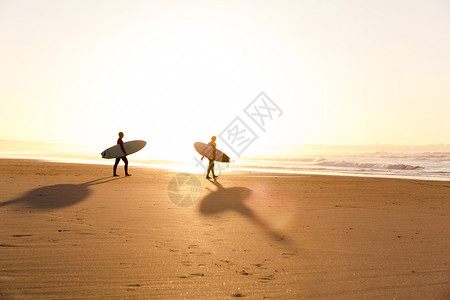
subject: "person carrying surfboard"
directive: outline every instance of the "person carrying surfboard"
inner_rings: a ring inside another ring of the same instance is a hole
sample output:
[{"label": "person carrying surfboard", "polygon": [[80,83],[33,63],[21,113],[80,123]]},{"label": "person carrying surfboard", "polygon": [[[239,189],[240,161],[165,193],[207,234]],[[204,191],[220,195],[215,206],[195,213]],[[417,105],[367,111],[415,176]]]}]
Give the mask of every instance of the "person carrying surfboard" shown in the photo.
[{"label": "person carrying surfboard", "polygon": [[[212,136],[211,139],[211,141],[207,144],[210,145],[212,148],[212,157],[207,159],[209,160],[209,165],[207,171],[206,179],[211,179],[211,177],[209,175],[211,171],[213,176],[214,180],[215,179],[219,176],[216,176],[214,173],[214,163],[216,151],[216,145],[215,140],[216,142],[216,136]],[[203,160],[204,156],[202,156],[201,160]]]},{"label": "person carrying surfboard", "polygon": [[128,173],[128,161],[126,157],[127,155],[126,151],[123,144],[122,138],[124,137],[124,133],[123,132],[119,132],[119,138],[117,141],[117,143],[123,151],[124,155],[123,157],[116,158],[113,170],[113,176],[118,177],[116,176],[120,176],[115,172],[117,171],[117,167],[120,161],[121,158],[125,164],[124,168],[125,170],[125,176],[130,176],[132,175]]}]

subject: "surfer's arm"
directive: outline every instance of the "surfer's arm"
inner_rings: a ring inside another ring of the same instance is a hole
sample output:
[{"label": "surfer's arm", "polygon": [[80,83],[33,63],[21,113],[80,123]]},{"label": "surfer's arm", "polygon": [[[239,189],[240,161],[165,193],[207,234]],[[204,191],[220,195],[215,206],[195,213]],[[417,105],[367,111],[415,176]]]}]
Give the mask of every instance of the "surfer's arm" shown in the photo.
[{"label": "surfer's arm", "polygon": [[123,145],[123,141],[119,141],[120,146],[122,150],[125,155],[126,157],[127,155],[127,154],[125,150]]}]

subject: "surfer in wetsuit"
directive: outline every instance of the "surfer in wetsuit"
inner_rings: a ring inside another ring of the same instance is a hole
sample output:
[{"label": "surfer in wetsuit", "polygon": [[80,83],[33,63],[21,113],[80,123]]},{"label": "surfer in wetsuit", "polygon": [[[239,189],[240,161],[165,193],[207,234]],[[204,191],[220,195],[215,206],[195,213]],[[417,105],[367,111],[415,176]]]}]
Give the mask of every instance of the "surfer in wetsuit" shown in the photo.
[{"label": "surfer in wetsuit", "polygon": [[117,171],[117,167],[120,161],[121,158],[125,164],[124,168],[125,170],[125,176],[130,176],[132,175],[128,173],[128,162],[127,157],[126,159],[127,154],[124,147],[122,139],[124,136],[123,132],[119,132],[119,139],[117,140],[117,144],[121,146],[120,147],[124,153],[124,156],[119,158],[116,158],[113,170],[113,176],[120,176],[115,172]]},{"label": "surfer in wetsuit", "polygon": [[[208,157],[209,163],[209,165],[207,171],[206,179],[211,179],[211,177],[209,175],[211,171],[213,176],[214,180],[215,179],[219,176],[216,176],[214,173],[214,163],[216,151],[216,145],[215,140],[216,142],[216,136],[213,136],[212,135],[211,140],[208,144],[209,145],[213,148],[212,155],[212,159],[209,159]],[[201,159],[202,159],[205,157],[203,156]]]}]

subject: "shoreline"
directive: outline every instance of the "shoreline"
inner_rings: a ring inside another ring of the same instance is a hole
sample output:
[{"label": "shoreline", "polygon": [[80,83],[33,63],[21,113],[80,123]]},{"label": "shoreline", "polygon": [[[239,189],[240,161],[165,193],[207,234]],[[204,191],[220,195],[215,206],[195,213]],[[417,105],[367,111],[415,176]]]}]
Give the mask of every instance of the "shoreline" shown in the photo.
[{"label": "shoreline", "polygon": [[[368,174],[345,172],[316,171],[294,170],[255,168],[250,167],[246,168],[238,168],[240,167],[232,169],[226,168],[222,169],[231,173],[223,175],[232,175],[249,173],[270,174],[273,176],[278,176],[295,175],[302,176],[306,175],[313,176],[337,176],[350,177],[373,178],[412,180],[423,181],[450,182],[450,178],[446,177],[416,176],[411,176],[394,174],[390,175],[386,174]],[[155,160],[155,163],[142,163],[130,161],[130,167],[138,167],[163,170],[173,172],[189,173],[198,175],[204,173],[198,171],[192,172],[192,170],[200,170],[200,168],[196,168],[191,164],[184,162],[172,162]],[[57,163],[81,165],[110,166],[114,166],[114,160],[110,159],[102,163],[93,160],[85,161],[80,160],[72,162],[63,157],[59,159],[51,158],[31,158],[13,157],[11,158],[0,158],[0,160],[9,160],[38,161],[52,163]],[[119,166],[124,163],[120,162]]]},{"label": "shoreline", "polygon": [[[231,172],[227,175],[243,174],[248,173],[271,174],[274,176],[293,175],[303,176],[301,175],[320,176],[339,176],[350,177],[373,178],[396,179],[425,181],[450,182],[450,177],[413,176],[394,174],[366,174],[360,173],[323,171],[289,170],[285,169],[257,168],[250,167],[246,168],[231,168],[233,169],[225,168],[222,169]],[[156,163],[147,163],[133,162],[131,159],[130,164],[131,167],[138,167],[163,170],[168,171],[195,174],[203,174],[203,172],[199,172],[200,168],[194,166],[186,162],[177,162],[154,160]],[[14,157],[8,157],[4,158],[0,158],[0,160],[22,160],[39,161],[51,163],[57,163],[81,165],[110,166],[114,166],[114,160],[110,159],[102,163],[92,160],[74,159],[77,161],[68,161],[67,157],[54,158],[36,157],[32,158]],[[119,166],[124,163],[122,161]]]}]

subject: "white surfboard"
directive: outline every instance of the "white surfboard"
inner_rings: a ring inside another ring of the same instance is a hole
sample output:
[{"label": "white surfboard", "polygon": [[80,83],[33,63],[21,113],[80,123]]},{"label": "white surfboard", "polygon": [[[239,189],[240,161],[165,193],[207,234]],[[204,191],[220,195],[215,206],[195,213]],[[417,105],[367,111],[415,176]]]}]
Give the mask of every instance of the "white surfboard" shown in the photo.
[{"label": "white surfboard", "polygon": [[[133,140],[135,141],[131,141],[125,142],[123,143],[125,151],[126,151],[127,155],[132,154],[140,150],[145,147],[146,143],[145,141],[141,140]],[[103,158],[107,159],[124,157],[125,155],[122,150],[119,144],[118,144],[107,149],[101,153],[102,157]]]},{"label": "white surfboard", "polygon": [[[194,143],[194,147],[198,153],[205,157],[209,158],[207,159],[212,159],[213,155],[212,154],[213,150],[212,146],[209,145],[204,143],[199,142],[195,142],[197,143]],[[230,158],[224,153],[220,150],[216,149],[215,161],[228,163],[230,162]]]}]

